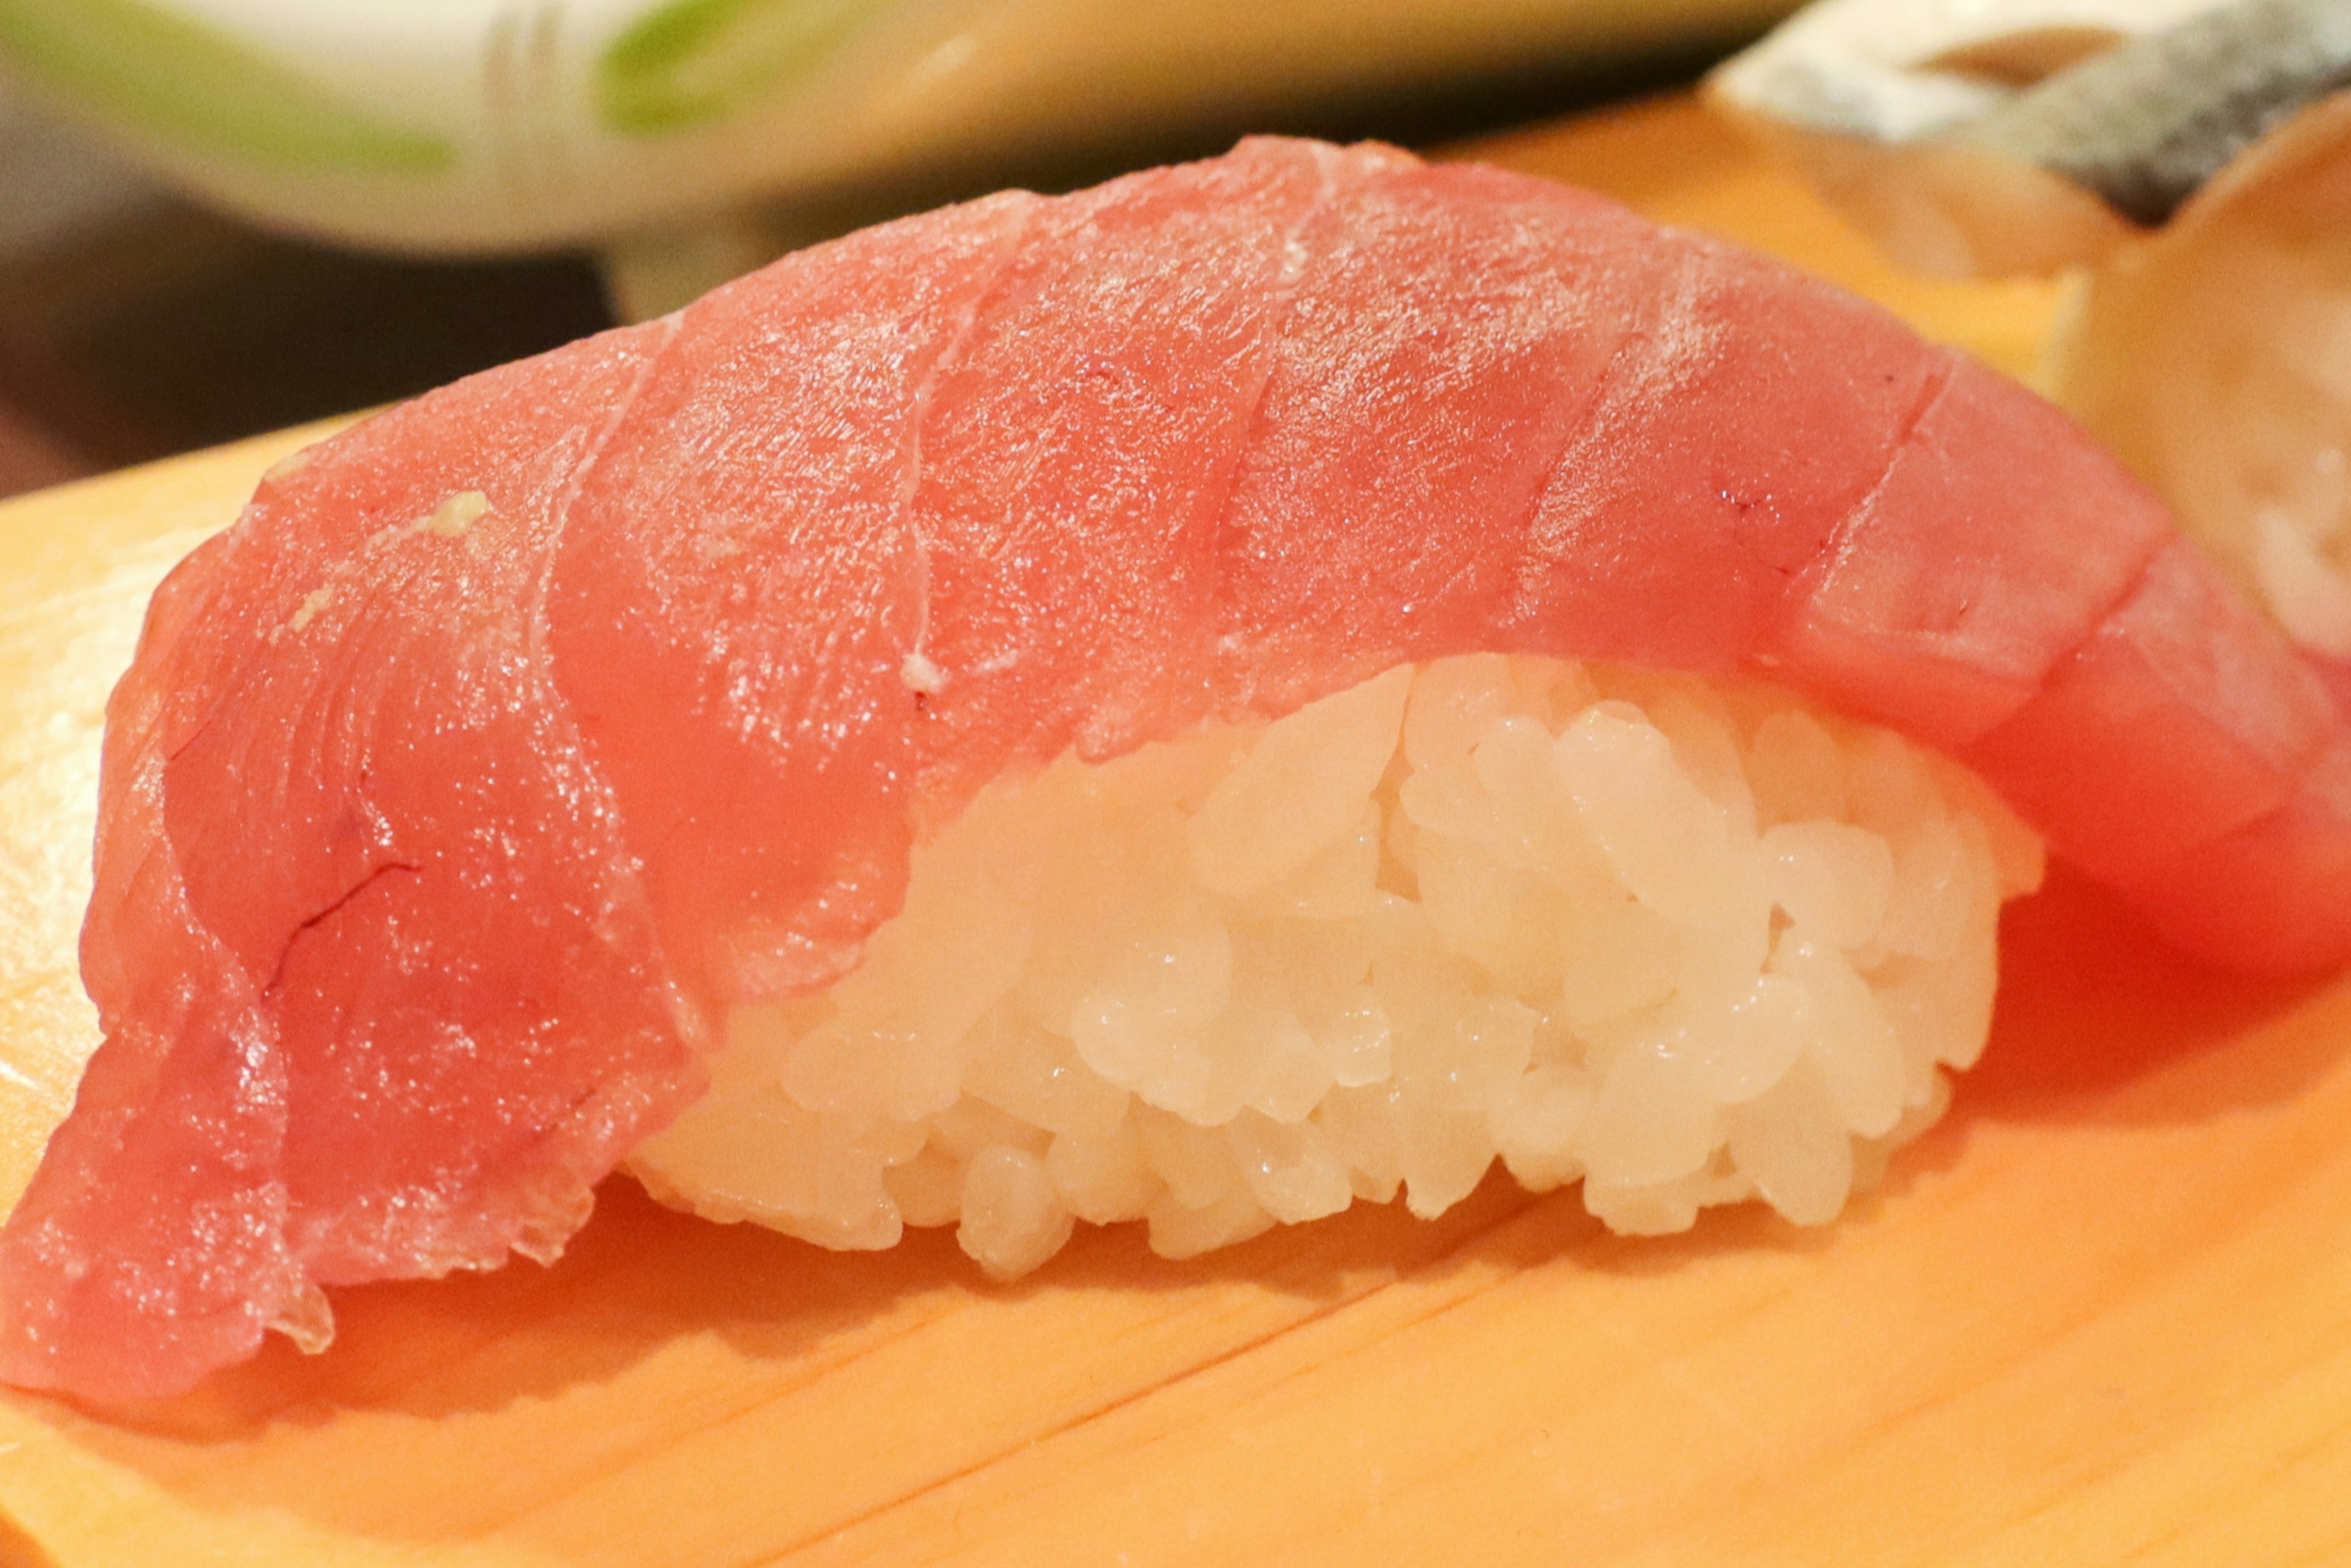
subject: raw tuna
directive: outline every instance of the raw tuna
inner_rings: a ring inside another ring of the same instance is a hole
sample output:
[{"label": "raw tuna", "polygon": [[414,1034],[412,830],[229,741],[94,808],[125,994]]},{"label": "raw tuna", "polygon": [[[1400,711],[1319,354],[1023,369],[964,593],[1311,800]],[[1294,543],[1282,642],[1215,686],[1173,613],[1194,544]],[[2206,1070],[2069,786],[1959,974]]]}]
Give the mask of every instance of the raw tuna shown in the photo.
[{"label": "raw tuna", "polygon": [[1371,150],[1267,141],[1054,201],[1013,193],[877,228],[789,258],[669,318],[475,378],[369,421],[266,480],[243,518],[165,584],[110,712],[85,971],[107,1039],[0,1247],[0,1376],[91,1395],[159,1394],[251,1353],[267,1325],[318,1337],[325,1286],[549,1255],[586,1214],[593,1182],[695,1095],[713,1020],[729,1004],[825,986],[901,900],[911,841],[1002,771],[1075,749],[1102,758],[1218,716],[1283,713],[1399,662],[1484,649],[1761,674],[1936,745],[1981,770],[2068,854],[2196,951],[2250,967],[2311,970],[2351,958],[2351,737],[2316,681],[2174,536],[2159,503],[2049,407],[1865,305],[1756,258],[1541,182]]}]

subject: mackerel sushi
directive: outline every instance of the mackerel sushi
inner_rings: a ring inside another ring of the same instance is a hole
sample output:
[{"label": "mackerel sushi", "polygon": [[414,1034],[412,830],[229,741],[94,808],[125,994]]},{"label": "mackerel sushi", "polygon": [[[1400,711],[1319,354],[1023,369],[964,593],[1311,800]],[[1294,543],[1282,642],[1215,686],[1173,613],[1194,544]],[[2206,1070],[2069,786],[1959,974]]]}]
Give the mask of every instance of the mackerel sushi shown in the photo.
[{"label": "mackerel sushi", "polygon": [[1439,1213],[1500,1163],[1630,1232],[1687,1228],[1704,1205],[1753,1199],[1816,1223],[1928,1122],[1986,1038],[2001,903],[2037,883],[2044,847],[2114,887],[2184,947],[2242,967],[2312,971],[2351,958],[2351,737],[2320,683],[2174,534],[2160,505],[2056,412],[1866,306],[1761,260],[1545,183],[1374,149],[1253,140],[1228,156],[1050,200],[1015,193],[880,227],[791,256],[672,316],[477,377],[367,421],[270,473],[242,517],[166,580],[110,712],[84,971],[106,1038],[0,1246],[0,1373],[16,1384],[112,1396],[181,1389],[280,1330],[315,1349],[331,1333],[329,1287],[553,1257],[620,1165],[670,1203],[851,1249],[943,1225],[994,1275],[1040,1266],[1078,1223],[1138,1222],[1178,1257],[1370,1199]]}]

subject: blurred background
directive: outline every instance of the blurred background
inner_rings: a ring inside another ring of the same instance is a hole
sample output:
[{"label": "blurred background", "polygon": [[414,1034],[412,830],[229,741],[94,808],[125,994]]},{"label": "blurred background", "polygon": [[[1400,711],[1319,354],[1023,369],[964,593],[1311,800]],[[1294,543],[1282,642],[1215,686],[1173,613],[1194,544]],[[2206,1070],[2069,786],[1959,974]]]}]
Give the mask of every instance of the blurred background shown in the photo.
[{"label": "blurred background", "polygon": [[1685,84],[1794,7],[1775,0],[0,0],[0,495],[384,402],[675,303],[780,251],[891,214],[1013,183],[1060,190],[1155,162],[1217,152],[1248,131],[1376,138],[1421,148]]}]

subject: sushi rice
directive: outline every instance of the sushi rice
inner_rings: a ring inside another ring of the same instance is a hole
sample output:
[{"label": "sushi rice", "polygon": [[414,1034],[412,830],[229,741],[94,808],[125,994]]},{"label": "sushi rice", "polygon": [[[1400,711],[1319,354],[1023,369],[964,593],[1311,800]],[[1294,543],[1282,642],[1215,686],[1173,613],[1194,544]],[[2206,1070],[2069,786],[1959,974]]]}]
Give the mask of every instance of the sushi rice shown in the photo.
[{"label": "sushi rice", "polygon": [[819,997],[736,1008],[705,1096],[636,1151],[630,1166],[658,1197],[720,1220],[754,1220],[833,1248],[887,1248],[906,1226],[955,1226],[962,1249],[1000,1278],[1031,1270],[1064,1245],[1075,1222],[1147,1221],[1154,1249],[1181,1258],[1399,1193],[1426,1218],[1466,1197],[1498,1157],[1530,1189],[1582,1181],[1584,1205],[1617,1231],[1662,1234],[1691,1226],[1700,1207],[1760,1197],[1794,1222],[1825,1222],[1948,1103],[1945,1071],[1974,1061],[1990,1029],[1999,905],[2040,881],[2040,841],[1971,774],[1892,733],[1835,717],[1770,685],[1517,656],[1471,655],[1395,668],[1268,725],[1217,724],[1097,765],[1070,758],[996,783],[915,850],[904,909],[870,939],[862,966]]}]

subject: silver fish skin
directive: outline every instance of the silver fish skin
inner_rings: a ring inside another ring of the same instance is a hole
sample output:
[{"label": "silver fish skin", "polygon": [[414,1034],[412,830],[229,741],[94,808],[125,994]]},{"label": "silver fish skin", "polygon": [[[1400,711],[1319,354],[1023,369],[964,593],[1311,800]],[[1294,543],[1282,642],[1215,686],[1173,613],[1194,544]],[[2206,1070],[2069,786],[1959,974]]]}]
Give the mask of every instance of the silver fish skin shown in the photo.
[{"label": "silver fish skin", "polygon": [[2351,0],[2240,0],[2160,31],[2127,40],[2023,89],[1955,134],[1957,140],[2040,166],[2095,192],[2121,214],[2149,227],[2165,223],[2187,198],[2252,144],[2308,104],[2351,84]]}]

